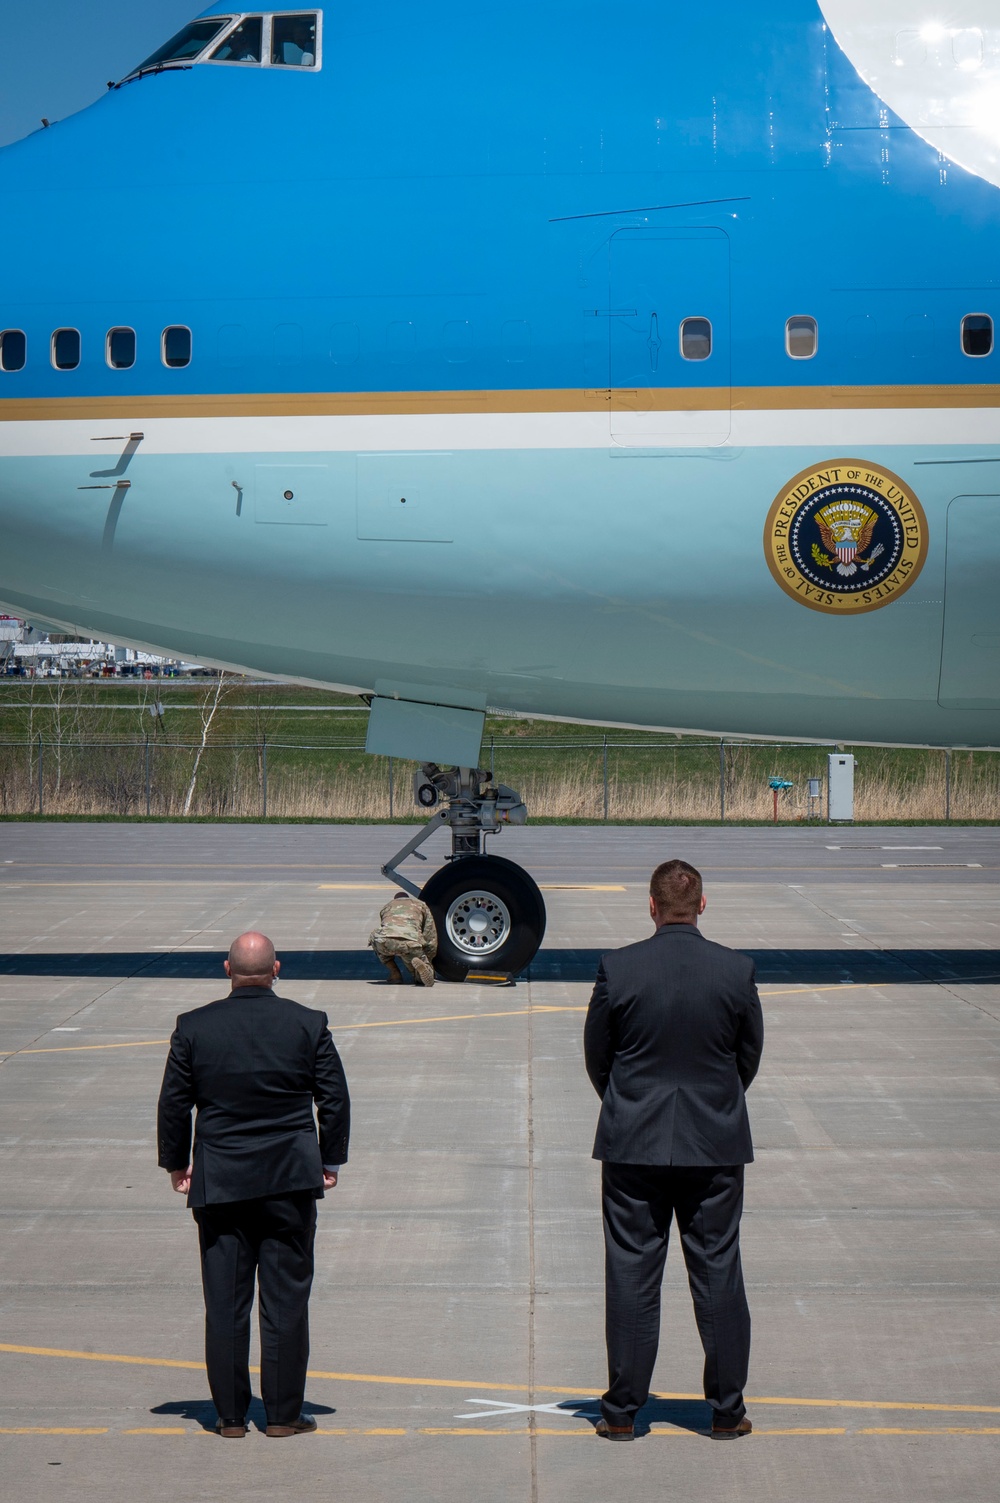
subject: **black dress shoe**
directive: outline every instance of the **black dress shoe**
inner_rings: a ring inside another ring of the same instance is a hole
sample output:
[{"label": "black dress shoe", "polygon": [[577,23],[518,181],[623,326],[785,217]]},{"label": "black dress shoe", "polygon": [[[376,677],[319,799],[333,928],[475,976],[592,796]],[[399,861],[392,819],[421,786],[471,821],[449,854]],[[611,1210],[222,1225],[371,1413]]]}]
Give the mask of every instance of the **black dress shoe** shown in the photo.
[{"label": "black dress shoe", "polygon": [[614,1441],[622,1442],[634,1440],[634,1428],[631,1424],[623,1426],[612,1426],[606,1419],[600,1418],[595,1427],[595,1432],[598,1436]]},{"label": "black dress shoe", "polygon": [[216,1420],[215,1432],[224,1438],[244,1438],[247,1432],[247,1428],[244,1422],[232,1420],[224,1420],[220,1417]]},{"label": "black dress shoe", "polygon": [[749,1417],[745,1416],[734,1426],[728,1426],[720,1425],[713,1420],[711,1435],[712,1439],[723,1439],[738,1438],[752,1433],[752,1424]]},{"label": "black dress shoe", "polygon": [[302,1434],[315,1432],[317,1428],[317,1423],[314,1417],[301,1414],[297,1420],[288,1425],[268,1424],[266,1428],[266,1436],[274,1438],[283,1438]]}]

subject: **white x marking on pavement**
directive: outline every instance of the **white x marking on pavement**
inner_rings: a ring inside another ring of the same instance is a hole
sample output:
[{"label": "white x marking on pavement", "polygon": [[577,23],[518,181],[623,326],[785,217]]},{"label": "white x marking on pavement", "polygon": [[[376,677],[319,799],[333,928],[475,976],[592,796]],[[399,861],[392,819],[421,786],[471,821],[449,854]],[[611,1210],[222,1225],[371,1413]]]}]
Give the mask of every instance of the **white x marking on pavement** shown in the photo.
[{"label": "white x marking on pavement", "polygon": [[584,1400],[567,1406],[565,1402],[545,1404],[516,1404],[498,1400],[469,1398],[465,1402],[489,1407],[474,1413],[455,1415],[455,1419],[466,1419],[496,1416],[505,1416],[517,1413],[537,1413],[563,1415],[569,1417],[576,1417],[579,1411],[589,1404],[596,1403],[596,1399],[592,1401]]}]

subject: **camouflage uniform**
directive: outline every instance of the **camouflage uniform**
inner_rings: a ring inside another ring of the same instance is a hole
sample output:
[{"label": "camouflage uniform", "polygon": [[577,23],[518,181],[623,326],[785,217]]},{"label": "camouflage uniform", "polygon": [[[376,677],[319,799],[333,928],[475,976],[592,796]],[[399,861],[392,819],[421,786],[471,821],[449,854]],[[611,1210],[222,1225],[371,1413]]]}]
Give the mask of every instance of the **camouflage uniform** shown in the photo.
[{"label": "camouflage uniform", "polygon": [[370,934],[369,943],[389,973],[389,981],[402,981],[397,962],[402,961],[422,986],[434,985],[434,972],[431,963],[437,951],[437,935],[433,917],[427,905],[417,898],[396,896],[381,909],[379,928]]}]

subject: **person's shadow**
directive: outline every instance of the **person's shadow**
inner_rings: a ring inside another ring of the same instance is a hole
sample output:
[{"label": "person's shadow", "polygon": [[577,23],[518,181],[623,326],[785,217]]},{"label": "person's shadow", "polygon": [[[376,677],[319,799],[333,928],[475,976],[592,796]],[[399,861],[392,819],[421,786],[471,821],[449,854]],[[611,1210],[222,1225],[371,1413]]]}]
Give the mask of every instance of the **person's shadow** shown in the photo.
[{"label": "person's shadow", "polygon": [[[156,1415],[167,1415],[194,1421],[205,1431],[214,1433],[217,1415],[214,1405],[209,1399],[199,1399],[172,1401],[151,1408],[150,1413]],[[262,1401],[256,1396],[251,1402],[247,1418],[248,1427],[258,1429],[262,1434],[266,1427],[266,1417]],[[302,1407],[303,1413],[317,1417],[336,1414],[335,1408],[305,1400]]]},{"label": "person's shadow", "polygon": [[[653,1425],[668,1425],[697,1434],[706,1435],[712,1430],[712,1411],[707,1402],[700,1400],[676,1400],[651,1397],[635,1417],[635,1434],[637,1438],[648,1435]],[[595,1426],[601,1415],[599,1400],[568,1400],[557,1405],[560,1409],[586,1420]]]}]

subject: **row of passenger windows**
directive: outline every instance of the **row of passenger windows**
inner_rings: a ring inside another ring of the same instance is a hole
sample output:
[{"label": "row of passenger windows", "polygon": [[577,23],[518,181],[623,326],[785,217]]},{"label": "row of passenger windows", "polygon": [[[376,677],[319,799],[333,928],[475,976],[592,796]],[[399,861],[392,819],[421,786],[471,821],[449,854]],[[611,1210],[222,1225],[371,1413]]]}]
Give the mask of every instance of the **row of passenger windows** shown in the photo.
[{"label": "row of passenger windows", "polygon": [[314,68],[319,64],[319,12],[215,16],[190,23],[129,74],[129,79],[151,70],[190,65],[196,62],[245,63],[260,66]]},{"label": "row of passenger windows", "polygon": [[[819,328],[816,318],[799,314],[785,321],[785,350],[791,359],[811,360],[819,349]],[[710,357],[713,346],[712,322],[704,317],[688,317],[679,325],[679,350],[684,360],[701,361]],[[969,314],[961,320],[961,347],[964,354],[977,359],[991,354],[994,347],[994,319],[986,314]],[[160,359],[169,368],[184,368],[192,362],[192,333],[187,326],[167,326],[160,335]],[[105,338],[105,360],[110,369],[130,369],[136,363],[136,333],[130,327],[116,327],[108,331]],[[50,336],[50,364],[57,370],[75,370],[81,363],[81,335],[75,328],[60,328]],[[0,371],[11,372],[21,371],[27,363],[27,339],[23,330],[9,329],[0,332]],[[849,343],[856,351],[860,344],[875,339],[874,320],[862,316],[848,322]],[[458,335],[472,332],[468,323],[446,325],[457,348],[449,358],[464,358]],[[910,332],[921,340],[933,330],[931,320],[920,315]],[[354,332],[354,345],[347,360],[342,350],[339,363],[352,363],[357,357],[357,326],[340,325],[335,328]],[[390,326],[412,332],[412,324]],[[514,325],[504,325],[505,338]],[[526,332],[519,336],[526,341]]]},{"label": "row of passenger windows", "polygon": [[[190,365],[192,352],[192,331],[185,326],[169,326],[162,331],[160,342],[160,357],[165,367],[180,368]],[[112,369],[130,369],[136,362],[136,334],[132,328],[117,327],[108,331],[105,338],[105,361]],[[74,370],[81,363],[81,334],[74,328],[62,328],[53,332],[50,341],[50,362],[57,370]],[[27,340],[23,331],[15,329],[0,331],[0,368],[7,373],[22,370],[27,362]]]},{"label": "row of passenger windows", "polygon": [[[978,313],[963,316],[960,328],[961,350],[967,357],[980,358],[991,354],[994,347],[994,328],[992,316]],[[817,319],[799,314],[788,319],[785,328],[785,346],[787,354],[794,359],[810,359],[818,352],[819,334]],[[847,320],[848,349],[867,354],[866,346],[873,345],[877,336],[877,327],[874,319],[864,314]],[[927,315],[917,315],[906,321],[906,332],[912,346],[922,345],[933,331],[933,321]]]}]

